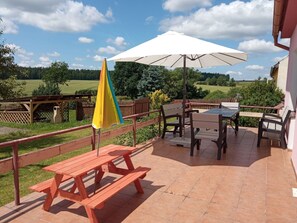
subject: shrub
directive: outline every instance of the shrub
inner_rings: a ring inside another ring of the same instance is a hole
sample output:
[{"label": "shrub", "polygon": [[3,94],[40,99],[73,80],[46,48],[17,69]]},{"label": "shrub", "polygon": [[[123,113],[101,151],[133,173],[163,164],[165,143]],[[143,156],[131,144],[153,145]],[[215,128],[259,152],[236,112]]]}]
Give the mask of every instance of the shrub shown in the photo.
[{"label": "shrub", "polygon": [[149,96],[151,103],[151,108],[154,109],[159,109],[161,105],[166,103],[170,101],[170,98],[164,93],[160,90],[157,90],[153,92],[154,93],[149,94]]}]

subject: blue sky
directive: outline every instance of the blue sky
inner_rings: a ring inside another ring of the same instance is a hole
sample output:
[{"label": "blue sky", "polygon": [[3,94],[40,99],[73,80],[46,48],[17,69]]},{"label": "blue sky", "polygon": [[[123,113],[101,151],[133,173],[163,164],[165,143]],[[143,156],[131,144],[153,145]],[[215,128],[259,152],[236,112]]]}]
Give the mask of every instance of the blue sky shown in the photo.
[{"label": "blue sky", "polygon": [[[202,72],[217,72],[228,74],[236,80],[248,80],[260,77],[269,77],[270,67],[289,53],[273,45],[272,30],[273,1],[267,0],[234,1],[204,0],[83,0],[79,1],[69,0],[0,0],[1,29],[5,32],[1,37],[4,42],[15,49],[15,62],[22,66],[29,66],[33,67],[40,66],[46,67],[55,61],[65,61],[70,68],[81,69],[100,69],[102,58],[109,58],[119,53],[135,46],[169,30],[180,32],[185,34],[246,52],[248,56],[247,62],[232,66],[224,66],[205,69],[201,69]],[[108,62],[109,69],[112,70],[114,65],[112,62]],[[286,40],[279,41],[286,45],[290,43]]]}]

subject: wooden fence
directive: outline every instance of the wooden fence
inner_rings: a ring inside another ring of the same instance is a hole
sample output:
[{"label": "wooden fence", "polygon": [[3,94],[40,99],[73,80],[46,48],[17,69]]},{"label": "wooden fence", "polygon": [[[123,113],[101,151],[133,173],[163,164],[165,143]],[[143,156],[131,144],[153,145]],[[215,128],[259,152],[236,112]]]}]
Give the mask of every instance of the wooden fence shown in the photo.
[{"label": "wooden fence", "polygon": [[[44,134],[21,139],[0,143],[0,149],[6,147],[12,147],[12,152],[13,156],[6,159],[0,160],[0,174],[13,170],[15,191],[15,204],[18,205],[20,204],[19,183],[19,168],[65,153],[81,148],[88,146],[90,146],[95,149],[96,140],[95,134],[86,137],[62,144],[53,146],[36,151],[21,155],[18,154],[18,146],[23,143],[30,142],[37,140],[80,130],[85,129],[91,129],[91,125],[82,126],[73,128]],[[108,131],[101,133],[101,140],[104,140],[118,136],[133,131],[133,145],[136,146],[136,130],[143,127],[158,123],[159,125],[159,136],[160,132],[161,115],[159,110],[154,110],[154,111],[135,114],[129,116],[125,116],[124,119],[132,119],[132,124],[124,126]],[[199,108],[199,110],[218,106],[220,104],[214,103],[197,103],[191,102],[190,106],[194,108]],[[158,113],[160,114],[156,117],[147,121],[139,122],[136,121],[138,117],[146,116],[152,113]],[[241,109],[249,108],[250,109],[261,109],[268,110],[266,109],[274,110],[278,111],[279,108],[271,107],[247,106],[241,105]],[[250,113],[246,113],[246,116],[251,117],[258,117],[263,113],[255,112],[259,114],[257,115]],[[239,115],[243,115],[242,110]]]},{"label": "wooden fence", "polygon": [[[83,147],[90,146],[94,151],[96,142],[96,135],[94,129],[92,135],[62,144],[57,145],[49,147],[25,154],[19,155],[18,146],[25,143],[30,142],[37,140],[67,133],[72,132],[78,131],[84,129],[92,129],[91,124],[82,126],[58,131],[16,140],[0,143],[0,148],[11,147],[12,149],[12,157],[0,160],[0,174],[6,173],[11,170],[13,171],[15,192],[15,204],[18,205],[20,204],[19,177],[19,168],[45,160]],[[124,119],[132,119],[132,124],[124,126],[111,130],[101,133],[100,140],[105,140],[133,131],[133,146],[137,145],[136,144],[136,130],[143,127],[158,123],[160,123],[160,113],[157,109],[153,111],[124,117]],[[157,113],[158,111],[159,116],[146,121],[141,122],[137,122],[136,119],[143,116],[146,116],[152,113]],[[160,124],[159,126],[159,135],[160,133]]]}]

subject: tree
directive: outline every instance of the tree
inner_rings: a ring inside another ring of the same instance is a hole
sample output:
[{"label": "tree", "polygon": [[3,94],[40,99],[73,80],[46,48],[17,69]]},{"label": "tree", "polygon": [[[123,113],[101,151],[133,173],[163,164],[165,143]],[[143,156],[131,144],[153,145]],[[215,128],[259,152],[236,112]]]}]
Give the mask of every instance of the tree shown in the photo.
[{"label": "tree", "polygon": [[65,84],[67,85],[68,80],[69,82],[69,77],[68,64],[64,62],[53,62],[50,67],[47,69],[42,77],[44,84],[40,84],[38,88],[34,90],[33,89],[32,95],[59,95],[61,94],[61,90],[59,86],[59,85],[63,85]]},{"label": "tree", "polygon": [[161,67],[154,66],[150,66],[149,68],[144,70],[141,78],[137,85],[138,93],[139,96],[145,97],[149,94],[158,90],[162,89],[164,86],[164,76],[165,68]]},{"label": "tree", "polygon": [[68,64],[64,62],[53,62],[49,68],[45,73],[42,78],[42,79],[46,84],[47,85],[53,85],[58,88],[59,88],[59,85],[67,85],[67,83],[69,80]]},{"label": "tree", "polygon": [[[0,45],[0,99],[6,99],[20,97],[24,95],[23,91],[26,83],[24,82],[18,82],[17,80],[18,66],[15,64],[14,59],[14,50],[12,49],[8,46],[3,43],[5,42],[1,42]],[[2,35],[2,31],[0,31],[0,36]],[[1,18],[0,21],[1,23]]]},{"label": "tree", "polygon": [[138,91],[137,86],[142,76],[144,70],[149,68],[148,67],[150,66],[146,65],[132,62],[116,62],[114,71],[115,72],[111,73],[111,76],[115,90],[116,95],[121,96],[127,96],[133,99],[137,98],[138,94]]}]

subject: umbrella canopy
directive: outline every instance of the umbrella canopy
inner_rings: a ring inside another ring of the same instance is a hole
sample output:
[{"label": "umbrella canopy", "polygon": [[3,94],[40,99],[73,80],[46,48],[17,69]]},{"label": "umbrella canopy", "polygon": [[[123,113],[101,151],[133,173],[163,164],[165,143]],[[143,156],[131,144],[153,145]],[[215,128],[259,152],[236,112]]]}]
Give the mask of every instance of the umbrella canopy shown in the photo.
[{"label": "umbrella canopy", "polygon": [[247,54],[243,52],[205,41],[172,31],[167,32],[137,46],[115,56],[107,60],[131,62],[143,63],[143,64],[163,66],[174,68],[181,67],[194,67],[199,68],[216,66],[227,65],[233,65],[247,60]]},{"label": "umbrella canopy", "polygon": [[109,127],[114,124],[116,124],[123,123],[123,119],[122,116],[114,91],[112,83],[107,66],[106,59],[103,60],[100,76],[100,79],[98,87],[96,102],[96,104],[93,116],[92,125],[95,129],[97,129]]},{"label": "umbrella canopy", "polygon": [[[205,41],[185,35],[184,34],[172,31],[167,32],[117,55],[108,59],[118,62],[135,62],[150,65],[164,66],[174,68],[183,67],[183,108],[185,113],[186,91],[187,80],[186,75],[186,67],[193,67],[200,68],[227,65],[233,65],[247,60],[247,54],[243,52]],[[183,116],[183,125],[184,123],[184,114]]]}]

